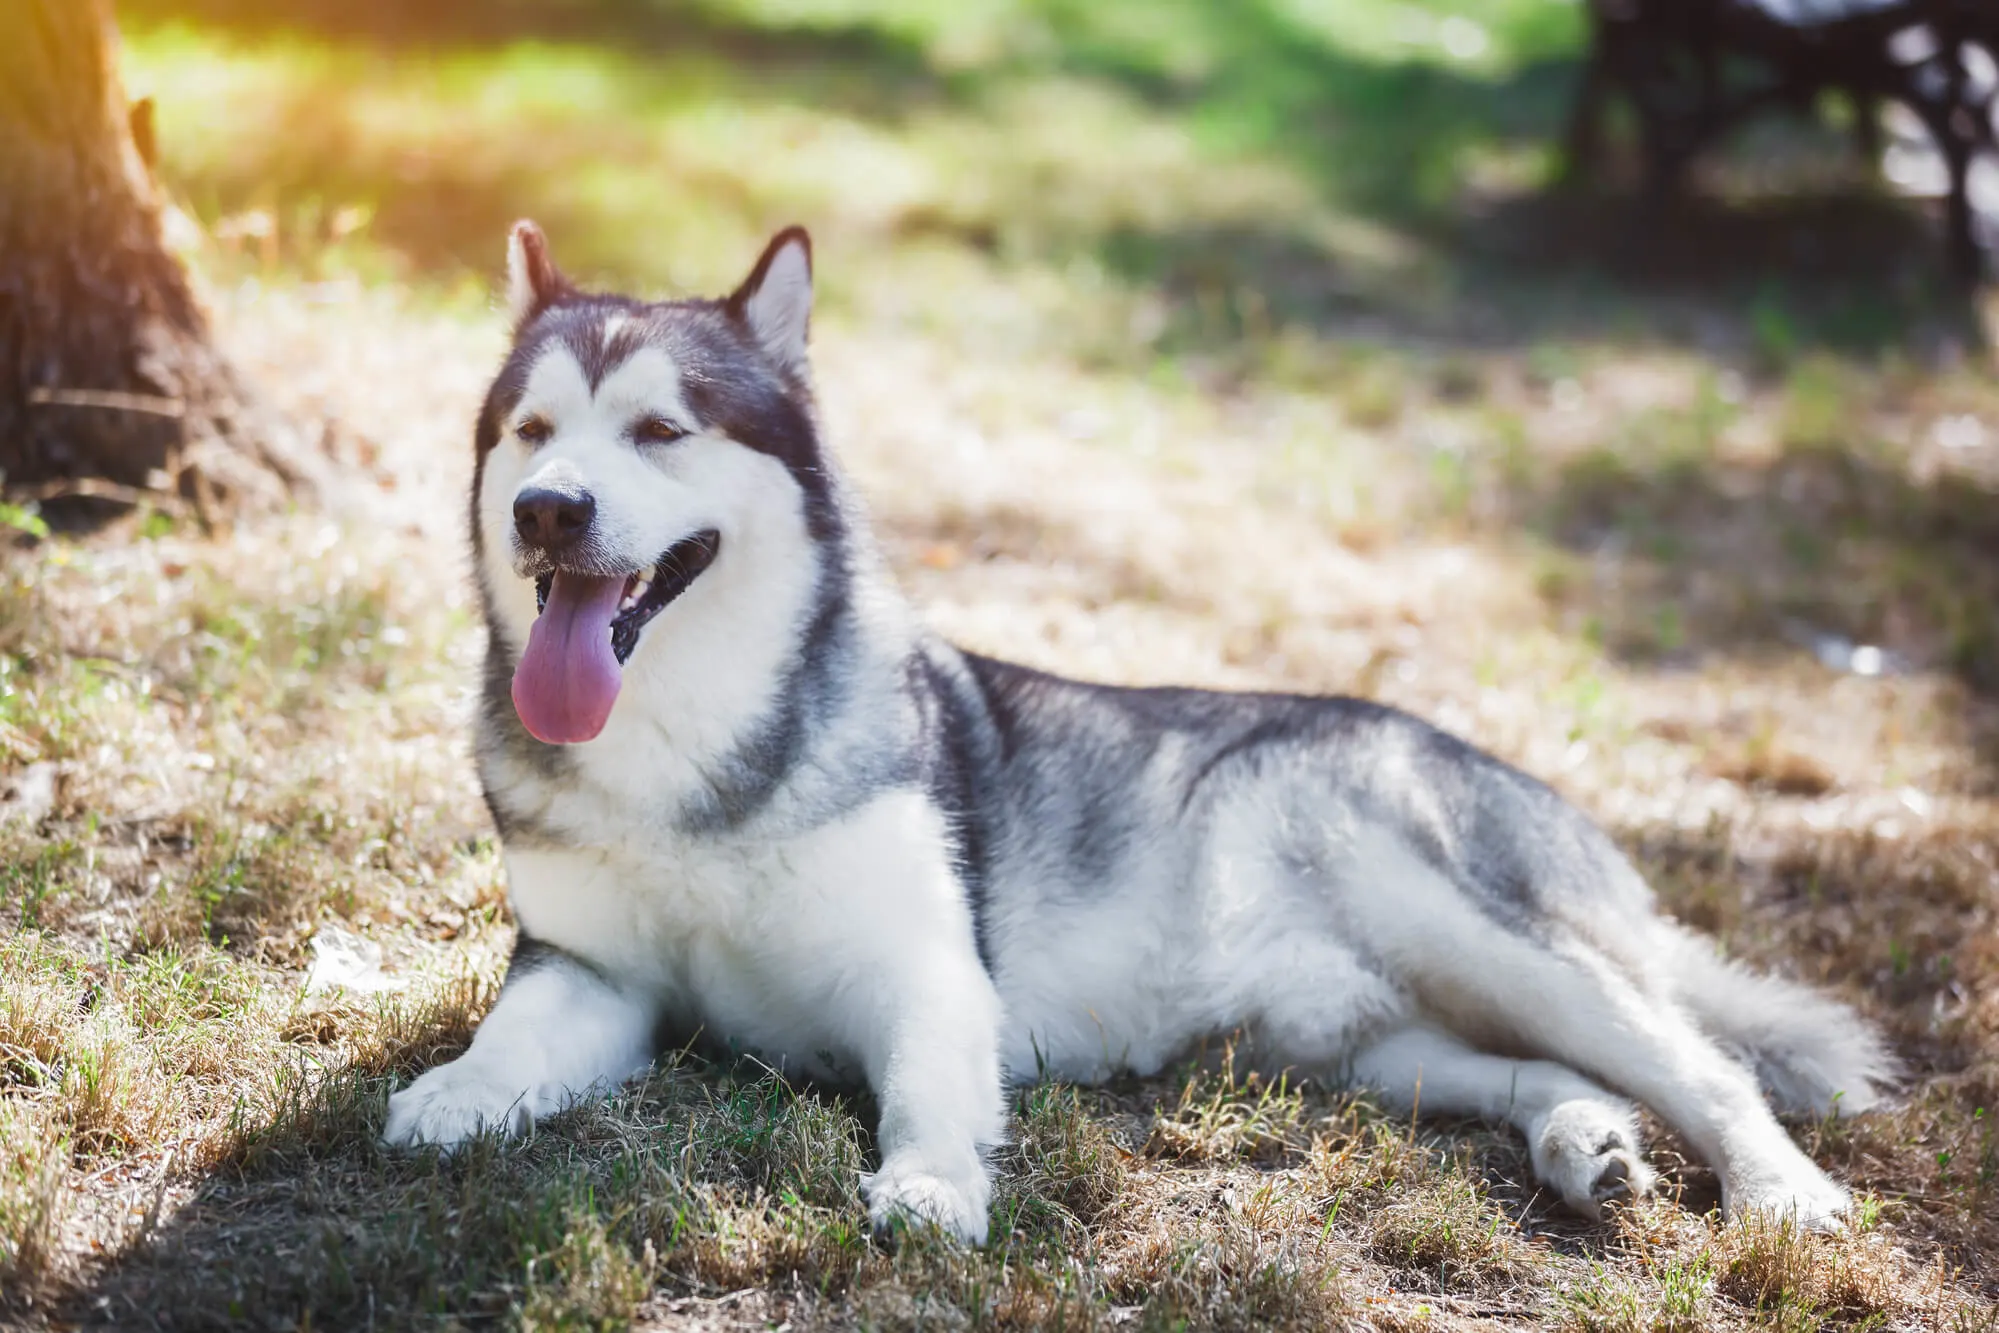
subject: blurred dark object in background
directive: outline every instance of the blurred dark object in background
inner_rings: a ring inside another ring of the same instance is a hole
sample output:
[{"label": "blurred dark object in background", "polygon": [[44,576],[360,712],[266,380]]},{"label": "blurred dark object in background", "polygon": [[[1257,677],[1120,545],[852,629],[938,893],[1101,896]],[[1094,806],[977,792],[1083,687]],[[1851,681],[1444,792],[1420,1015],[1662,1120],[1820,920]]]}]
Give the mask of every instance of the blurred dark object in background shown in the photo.
[{"label": "blurred dark object in background", "polygon": [[1880,162],[1879,116],[1884,103],[1903,107],[1919,121],[1942,168],[1948,259],[1968,279],[1983,277],[1999,231],[1999,199],[1981,200],[1980,166],[1999,184],[1999,136],[1995,136],[1995,93],[1999,93],[1999,4],[1991,0],[1589,0],[1593,39],[1567,142],[1570,179],[1591,175],[1601,163],[1603,123],[1611,96],[1622,95],[1635,113],[1647,189],[1660,198],[1676,193],[1696,156],[1749,118],[1773,108],[1811,114],[1826,94],[1845,97],[1852,106],[1857,146],[1872,164]]}]

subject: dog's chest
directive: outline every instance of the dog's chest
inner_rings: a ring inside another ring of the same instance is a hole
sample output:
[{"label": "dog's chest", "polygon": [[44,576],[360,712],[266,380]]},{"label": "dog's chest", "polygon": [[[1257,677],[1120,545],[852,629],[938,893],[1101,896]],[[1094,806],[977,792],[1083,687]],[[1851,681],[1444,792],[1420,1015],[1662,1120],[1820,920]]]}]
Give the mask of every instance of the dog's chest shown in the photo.
[{"label": "dog's chest", "polygon": [[510,849],[507,860],[515,911],[522,931],[584,959],[621,984],[652,996],[670,1025],[818,1074],[832,1072],[822,1053],[842,1053],[816,1001],[816,978],[797,961],[811,955],[812,904],[824,895],[797,867],[795,851],[780,843],[720,845],[689,840],[634,837],[614,848]]}]

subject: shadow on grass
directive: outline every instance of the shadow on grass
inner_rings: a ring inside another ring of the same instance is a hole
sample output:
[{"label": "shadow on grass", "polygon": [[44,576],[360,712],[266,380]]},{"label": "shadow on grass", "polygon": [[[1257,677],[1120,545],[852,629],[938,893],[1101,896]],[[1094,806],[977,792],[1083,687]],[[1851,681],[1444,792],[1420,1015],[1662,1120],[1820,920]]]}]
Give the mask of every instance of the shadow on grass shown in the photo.
[{"label": "shadow on grass", "polygon": [[[1169,1251],[1120,1274],[1102,1270],[1087,1228],[1121,1204],[1127,1175],[1145,1168],[1176,1198],[1208,1196],[1214,1167],[1305,1169],[1302,1142],[1269,1157],[1235,1143],[1212,1158],[1147,1166],[1112,1140],[1109,1122],[1123,1112],[1148,1121],[1173,1102],[1173,1080],[1127,1083],[1114,1095],[1045,1084],[1017,1096],[1018,1130],[999,1160],[993,1245],[975,1253],[905,1235],[892,1247],[872,1243],[854,1184],[871,1147],[865,1123],[873,1109],[749,1070],[672,1056],[609,1103],[570,1110],[521,1144],[478,1139],[452,1156],[384,1152],[374,1141],[391,1084],[462,1048],[470,1032],[461,1012],[430,1031],[420,1021],[378,1054],[325,1078],[294,1072],[269,1122],[247,1128],[238,1148],[196,1182],[193,1196],[153,1233],[106,1260],[60,1308],[76,1325],[127,1328],[411,1327],[424,1322],[605,1328],[689,1297],[755,1291],[752,1320],[853,1321],[882,1298],[1020,1326],[1094,1327],[1117,1304],[1169,1308],[1218,1284],[1255,1290],[1260,1272],[1187,1275]],[[1313,1094],[1313,1109],[1353,1123],[1341,1164],[1358,1182],[1348,1241],[1371,1230],[1359,1201],[1438,1186],[1447,1161],[1489,1178],[1493,1204],[1570,1254],[1612,1258],[1608,1230],[1561,1216],[1525,1179],[1525,1150],[1503,1133],[1470,1129],[1473,1145],[1462,1152],[1425,1133],[1418,1145],[1395,1116],[1373,1135],[1344,1098]],[[1425,1258],[1434,1244],[1405,1226],[1397,1234],[1426,1244],[1417,1254],[1384,1253],[1419,1290],[1434,1289],[1457,1265]],[[1294,1317],[1227,1326],[1320,1327],[1304,1291],[1277,1303]],[[1474,1222],[1497,1215],[1460,1190]],[[1280,1254],[1291,1241],[1276,1232],[1262,1241]],[[1181,1222],[1198,1231],[1199,1208]],[[1499,1228],[1476,1232],[1490,1246]]]},{"label": "shadow on grass", "polygon": [[[1999,502],[1984,480],[1943,470],[1925,480],[1912,478],[1900,443],[1796,441],[1756,464],[1722,462],[1700,448],[1677,454],[1659,439],[1686,423],[1640,418],[1619,440],[1514,486],[1512,508],[1517,522],[1561,552],[1541,576],[1541,591],[1555,611],[1582,627],[1620,660],[1655,667],[1693,664],[1710,655],[1750,658],[1811,652],[1836,668],[1891,675],[1913,670],[1949,672],[1971,692],[1961,716],[1987,759],[1999,760],[1999,717],[1989,705],[1999,697]],[[1794,413],[1817,412],[1823,429],[1844,429],[1837,396]]]},{"label": "shadow on grass", "polygon": [[278,1076],[280,1095],[269,1122],[248,1127],[229,1157],[204,1173],[170,1220],[103,1263],[63,1307],[78,1324],[124,1328],[402,1328],[433,1322],[571,1327],[620,1326],[657,1291],[732,1290],[766,1282],[831,1294],[844,1288],[870,1253],[865,1224],[853,1194],[866,1136],[843,1102],[771,1077],[673,1056],[610,1102],[565,1112],[520,1145],[482,1138],[451,1154],[387,1151],[376,1142],[384,1100],[393,1086],[462,1050],[472,1029],[464,1008],[447,1004],[447,1013],[424,1016],[373,1055],[328,1075],[303,1062]]},{"label": "shadow on grass", "polygon": [[1413,344],[1440,351],[1493,352],[1550,345],[1683,344],[1752,371],[1809,351],[1870,358],[1897,353],[1945,359],[1981,348],[1985,336],[1969,293],[1950,285],[1925,222],[1902,204],[1861,195],[1738,206],[1688,201],[1668,216],[1616,197],[1547,193],[1503,199],[1424,246],[1415,258],[1386,266],[1346,257],[1305,233],[1282,226],[1113,232],[1101,238],[1095,253],[1111,271],[1163,294],[1172,312],[1161,350],[1226,355],[1279,328],[1300,326],[1338,342]]},{"label": "shadow on grass", "polygon": [[1635,198],[1573,191],[1518,195],[1483,208],[1459,229],[1464,263],[1476,289],[1498,298],[1520,334],[1606,337],[1631,333],[1634,316],[1641,316],[1657,337],[1720,351],[1777,359],[1815,348],[1863,356],[1930,343],[1975,348],[1984,338],[1968,292],[1949,276],[1939,256],[1934,228],[1910,202],[1854,187],[1843,191],[1726,201],[1697,195],[1657,206]]}]

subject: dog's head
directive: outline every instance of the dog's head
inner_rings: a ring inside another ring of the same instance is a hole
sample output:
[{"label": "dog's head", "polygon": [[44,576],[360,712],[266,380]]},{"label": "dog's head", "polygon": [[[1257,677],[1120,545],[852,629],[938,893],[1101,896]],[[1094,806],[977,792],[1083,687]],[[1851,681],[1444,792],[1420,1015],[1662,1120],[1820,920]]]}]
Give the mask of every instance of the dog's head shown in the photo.
[{"label": "dog's head", "polygon": [[726,299],[649,303],[579,291],[555,267],[540,229],[524,221],[511,232],[507,287],[515,325],[514,347],[489,393],[478,427],[473,526],[495,630],[520,648],[511,693],[521,720],[536,738],[558,744],[591,740],[605,727],[627,669],[722,577],[743,547],[825,541],[840,524],[813,422],[806,347],[812,292],[810,238],[796,227],[775,236],[745,281]]}]

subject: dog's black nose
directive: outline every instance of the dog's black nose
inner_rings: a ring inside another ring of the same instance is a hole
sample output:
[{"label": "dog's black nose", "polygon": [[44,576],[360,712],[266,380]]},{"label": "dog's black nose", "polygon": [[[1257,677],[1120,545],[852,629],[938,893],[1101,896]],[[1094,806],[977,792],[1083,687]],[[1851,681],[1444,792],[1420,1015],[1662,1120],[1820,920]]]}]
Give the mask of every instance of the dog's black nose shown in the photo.
[{"label": "dog's black nose", "polygon": [[575,544],[589,528],[595,513],[594,498],[586,491],[569,491],[540,487],[521,490],[514,503],[514,516],[518,535],[523,545],[551,552],[559,551]]}]

